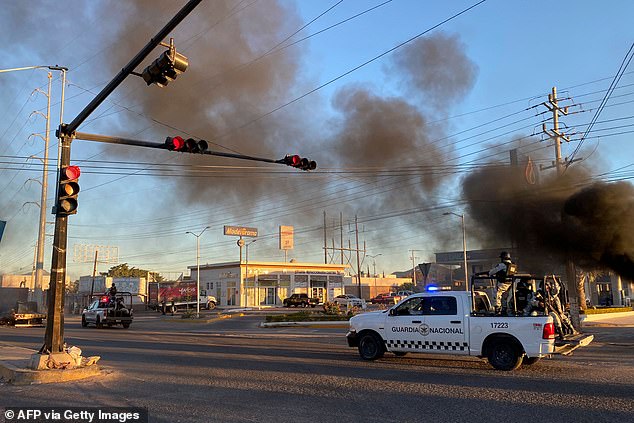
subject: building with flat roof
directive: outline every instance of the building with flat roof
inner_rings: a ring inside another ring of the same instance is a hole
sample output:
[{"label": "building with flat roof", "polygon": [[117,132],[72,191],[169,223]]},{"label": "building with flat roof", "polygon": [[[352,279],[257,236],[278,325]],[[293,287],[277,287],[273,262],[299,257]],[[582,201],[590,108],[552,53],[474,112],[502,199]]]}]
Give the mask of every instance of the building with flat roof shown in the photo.
[{"label": "building with flat roof", "polygon": [[[306,293],[310,296],[319,298],[321,302],[329,301],[336,296],[344,293],[344,275],[347,265],[291,262],[285,262],[237,261],[230,262],[200,265],[200,287],[201,295],[212,295],[216,297],[219,306],[251,307],[274,306],[281,306],[284,299],[294,293]],[[188,266],[192,280],[197,280],[197,266]]]}]

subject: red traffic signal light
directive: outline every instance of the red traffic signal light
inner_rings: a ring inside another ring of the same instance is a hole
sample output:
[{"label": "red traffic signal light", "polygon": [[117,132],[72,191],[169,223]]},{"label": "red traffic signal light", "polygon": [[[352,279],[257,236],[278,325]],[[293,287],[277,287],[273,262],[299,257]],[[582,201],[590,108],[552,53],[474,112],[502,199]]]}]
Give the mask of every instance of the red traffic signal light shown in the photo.
[{"label": "red traffic signal light", "polygon": [[302,158],[298,155],[287,155],[278,162],[303,170],[308,171],[316,169],[316,162],[306,158]]},{"label": "red traffic signal light", "polygon": [[55,214],[62,215],[69,215],[77,213],[77,197],[80,190],[78,179],[81,173],[79,166],[66,166],[61,169],[60,174],[58,190],[58,198],[55,211]]},{"label": "red traffic signal light", "polygon": [[179,136],[175,136],[177,137],[167,137],[165,143],[167,149],[171,151],[182,151],[185,146],[185,142],[183,138]]},{"label": "red traffic signal light", "polygon": [[208,148],[208,143],[204,140],[196,140],[192,138],[189,138],[186,140],[179,136],[174,137],[167,137],[165,141],[165,148],[171,151],[176,151],[194,153],[203,154]]}]

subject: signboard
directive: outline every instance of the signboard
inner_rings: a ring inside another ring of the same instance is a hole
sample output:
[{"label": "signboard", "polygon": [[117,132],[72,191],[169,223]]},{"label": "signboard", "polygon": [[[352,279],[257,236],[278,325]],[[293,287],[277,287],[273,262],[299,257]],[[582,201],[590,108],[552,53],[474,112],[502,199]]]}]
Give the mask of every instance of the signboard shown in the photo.
[{"label": "signboard", "polygon": [[431,266],[431,263],[422,263],[418,265],[421,272],[425,279],[428,277]]},{"label": "signboard", "polygon": [[98,256],[97,259],[97,263],[118,264],[118,247],[114,246],[100,245],[73,244],[73,261],[83,263],[92,263],[95,259],[95,252]]},{"label": "signboard", "polygon": [[279,225],[279,250],[289,250],[293,249],[294,245],[294,226],[285,226]]},{"label": "signboard", "polygon": [[257,237],[258,235],[258,229],[256,228],[245,227],[233,226],[228,226],[224,225],[224,235],[236,236]]}]

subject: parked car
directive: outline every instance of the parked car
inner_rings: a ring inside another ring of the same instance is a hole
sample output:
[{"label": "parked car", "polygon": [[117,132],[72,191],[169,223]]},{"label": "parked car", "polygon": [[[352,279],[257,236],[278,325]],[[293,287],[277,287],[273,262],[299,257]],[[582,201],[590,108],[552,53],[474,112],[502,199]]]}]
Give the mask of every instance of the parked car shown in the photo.
[{"label": "parked car", "polygon": [[409,290],[402,290],[397,292],[397,295],[402,296],[400,297],[405,298],[409,296],[414,294],[416,292]]},{"label": "parked car", "polygon": [[365,300],[349,294],[343,294],[337,296],[332,300],[340,306],[344,306],[347,308],[358,307],[364,309],[368,307]]},{"label": "parked car", "polygon": [[398,295],[397,293],[391,292],[387,293],[379,294],[375,297],[370,300],[372,304],[382,304],[393,305],[399,302],[403,297]]},{"label": "parked car", "polygon": [[306,294],[296,293],[283,300],[284,307],[289,307],[293,306],[298,307],[307,307],[309,306],[314,308],[320,302],[319,298],[311,298]]}]

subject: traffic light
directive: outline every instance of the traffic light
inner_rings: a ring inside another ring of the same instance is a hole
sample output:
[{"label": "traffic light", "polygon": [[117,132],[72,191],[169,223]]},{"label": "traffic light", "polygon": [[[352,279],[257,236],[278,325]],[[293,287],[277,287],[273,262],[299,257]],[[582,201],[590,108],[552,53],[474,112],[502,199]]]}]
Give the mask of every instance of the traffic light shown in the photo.
[{"label": "traffic light", "polygon": [[147,84],[148,85],[155,84],[161,87],[167,86],[169,82],[175,80],[178,75],[184,72],[188,68],[188,58],[181,54],[176,52],[173,39],[170,39],[170,44],[169,49],[164,52],[155,60],[149,66],[145,68],[141,75]]},{"label": "traffic light", "polygon": [[58,189],[58,197],[55,214],[65,216],[77,213],[77,197],[80,190],[78,179],[81,173],[79,166],[66,166],[61,168]]},{"label": "traffic light", "polygon": [[298,155],[287,155],[278,162],[297,168],[302,170],[309,171],[316,169],[316,162],[308,159],[307,158],[303,158]]},{"label": "traffic light", "polygon": [[197,154],[203,154],[208,148],[208,143],[204,140],[196,140],[192,138],[189,138],[186,140],[179,136],[174,137],[167,137],[165,141],[165,148],[171,151],[187,152]]},{"label": "traffic light", "polygon": [[198,141],[192,138],[190,138],[185,141],[185,150],[191,153],[197,153],[201,154],[205,152],[208,148],[208,143],[204,140],[200,140]]},{"label": "traffic light", "polygon": [[179,136],[175,136],[177,137],[167,137],[165,143],[167,149],[171,151],[181,151],[183,150],[185,146],[185,142],[183,138]]}]

